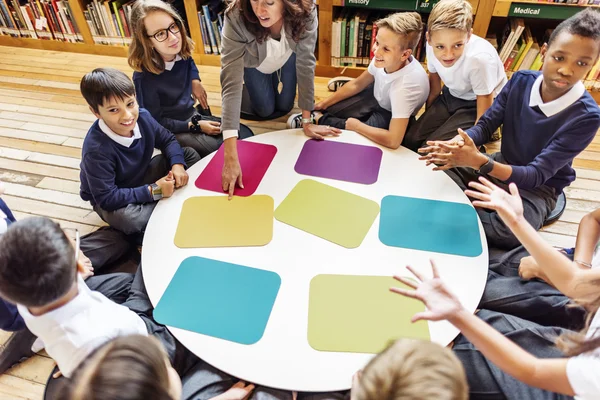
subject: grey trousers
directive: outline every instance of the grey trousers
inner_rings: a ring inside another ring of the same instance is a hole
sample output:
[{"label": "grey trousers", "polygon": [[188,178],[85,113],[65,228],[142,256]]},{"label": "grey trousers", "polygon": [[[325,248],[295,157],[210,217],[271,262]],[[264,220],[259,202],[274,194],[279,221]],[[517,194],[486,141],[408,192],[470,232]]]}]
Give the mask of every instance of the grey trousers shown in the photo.
[{"label": "grey trousers", "polygon": [[477,104],[475,100],[469,101],[454,97],[450,93],[448,88],[444,87],[441,93],[427,109],[407,131],[403,141],[402,145],[416,152],[419,148],[424,146],[428,140],[450,140],[458,134],[458,128],[467,129],[473,126],[477,118]]},{"label": "grey trousers", "polygon": [[507,252],[498,260],[490,265],[486,287],[478,308],[490,310],[512,315],[542,325],[560,327],[578,331],[583,328],[585,321],[585,310],[581,307],[574,305],[569,298],[547,283],[537,279],[524,280],[519,277],[518,270],[521,259],[530,255],[522,245],[512,250]]},{"label": "grey trousers", "polygon": [[383,129],[389,129],[390,122],[392,116],[391,112],[381,107],[374,96],[374,84],[371,84],[361,92],[349,98],[343,100],[324,111],[322,116],[317,123],[320,125],[327,125],[341,129],[345,129],[347,119],[351,118],[355,118],[370,126]]},{"label": "grey trousers", "polygon": [[[525,219],[537,230],[541,228],[548,215],[556,207],[557,194],[554,188],[544,185],[533,189],[518,189],[523,202],[524,214]],[[481,208],[477,208],[476,210],[481,221],[485,232],[489,247],[508,250],[518,247],[520,243],[511,231],[501,219],[497,212]],[[449,177],[453,179],[462,190],[467,190],[469,182],[478,180],[481,175],[471,168],[465,167],[459,167],[445,171]],[[504,190],[508,190],[508,184],[490,176],[484,175],[489,180]],[[492,157],[495,161],[503,163],[505,162],[504,158],[500,152],[492,154]]]},{"label": "grey trousers", "polygon": [[125,264],[131,259],[135,259],[139,262],[139,253],[135,244],[131,242],[130,238],[122,232],[110,227],[102,227],[97,230],[81,237],[80,248],[84,255],[90,259],[94,268],[94,275],[104,274],[110,270],[114,270]]},{"label": "grey trousers", "polygon": [[[94,205],[94,211],[107,223],[112,227],[128,235],[139,234],[144,232],[150,217],[157,203],[152,201],[151,203],[135,204],[130,204],[122,208],[112,211],[103,210],[99,205]],[[145,174],[142,184],[150,184],[155,182],[168,174],[170,167],[169,163],[166,157],[161,154],[152,158]],[[201,159],[197,152],[189,147],[183,147],[185,161],[188,168]]]},{"label": "grey trousers", "polygon": [[[140,265],[133,281],[128,299],[123,304],[139,315],[146,325],[149,334],[154,335],[164,346],[173,366],[182,377],[183,387],[183,400],[207,400],[224,392],[240,380],[217,369],[200,359],[180,344],[164,325],[157,323],[153,318],[153,307],[146,292],[142,274],[142,266]],[[292,399],[292,392],[259,386],[253,392],[250,399],[259,400],[283,400]],[[305,393],[298,395],[299,399],[313,400],[344,399],[346,394],[334,392],[335,393]]]},{"label": "grey trousers", "polygon": [[[461,361],[465,369],[470,391],[470,400],[494,400],[498,399],[519,400],[561,400],[572,399],[572,397],[553,393],[526,385],[505,373],[484,357],[480,351],[465,337],[461,333],[454,342],[453,351]],[[482,310],[476,315],[505,336],[530,353],[540,358],[561,358],[565,356],[555,346],[555,338],[570,331],[555,327],[546,327],[512,316],[487,310]]]},{"label": "grey trousers", "polygon": [[[202,158],[218,150],[223,142],[222,134],[214,135],[210,135],[203,133],[194,133],[184,132],[180,133],[174,134],[177,140],[182,147],[189,147],[195,150],[199,155]],[[238,139],[245,139],[254,135],[251,129],[247,126],[240,123],[238,134]],[[192,114],[198,114],[203,121],[208,121],[221,122],[221,118],[218,117],[201,115],[195,112]]]}]

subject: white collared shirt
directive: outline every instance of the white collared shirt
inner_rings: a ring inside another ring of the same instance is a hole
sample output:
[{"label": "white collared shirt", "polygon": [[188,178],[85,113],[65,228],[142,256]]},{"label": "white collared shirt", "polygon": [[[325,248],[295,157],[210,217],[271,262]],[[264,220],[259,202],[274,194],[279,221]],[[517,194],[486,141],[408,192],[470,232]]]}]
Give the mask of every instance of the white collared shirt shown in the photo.
[{"label": "white collared shirt", "polygon": [[176,62],[182,60],[181,56],[178,54],[177,54],[174,60],[169,62],[165,62],[165,70],[171,71]]},{"label": "white collared shirt", "polygon": [[140,317],[126,307],[113,302],[100,293],[89,289],[79,274],[77,280],[78,292],[77,296],[63,306],[39,316],[34,316],[23,305],[17,305],[19,313],[23,318],[29,330],[44,342],[47,353],[54,359],[63,375],[70,377],[75,369],[90,354],[105,343],[117,337],[135,334],[147,335],[146,325]]},{"label": "white collared shirt", "polygon": [[419,62],[412,55],[409,63],[399,70],[389,74],[382,68],[376,67],[373,59],[368,67],[368,72],[374,76],[374,96],[381,107],[391,112],[393,118],[408,118],[417,113],[427,99],[429,92],[429,83],[427,74]]},{"label": "white collared shirt", "polygon": [[137,121],[133,129],[133,137],[128,137],[120,136],[110,129],[102,119],[99,119],[99,125],[100,129],[111,139],[117,143],[125,147],[129,148],[133,143],[137,139],[141,139],[141,133],[138,126]]},{"label": "white collared shirt", "polygon": [[507,79],[503,64],[495,48],[486,40],[473,34],[466,44],[462,56],[450,67],[446,67],[436,58],[432,48],[427,42],[426,47],[427,64],[429,72],[437,73],[453,97],[469,101],[476,100],[477,96],[489,95],[493,93],[494,97],[498,95],[506,83]]},{"label": "white collared shirt", "polygon": [[548,117],[555,115],[567,108],[579,99],[585,92],[585,86],[581,81],[577,82],[569,91],[559,98],[544,104],[541,94],[541,85],[543,80],[543,76],[541,73],[532,86],[530,97],[529,106],[532,107],[538,106],[543,113]]}]

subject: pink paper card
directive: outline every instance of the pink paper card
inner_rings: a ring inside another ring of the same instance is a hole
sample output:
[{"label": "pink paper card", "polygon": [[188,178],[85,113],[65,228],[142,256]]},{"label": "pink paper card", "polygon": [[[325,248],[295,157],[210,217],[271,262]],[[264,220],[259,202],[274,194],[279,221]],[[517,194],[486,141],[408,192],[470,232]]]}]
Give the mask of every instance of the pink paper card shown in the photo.
[{"label": "pink paper card", "polygon": [[[240,188],[236,186],[235,195],[242,196],[249,196],[254,193],[262,180],[277,152],[276,146],[241,140],[237,142],[238,155],[243,176],[244,189]],[[196,187],[220,193],[224,193],[222,189],[222,170],[224,163],[224,148],[222,145],[195,182]]]}]

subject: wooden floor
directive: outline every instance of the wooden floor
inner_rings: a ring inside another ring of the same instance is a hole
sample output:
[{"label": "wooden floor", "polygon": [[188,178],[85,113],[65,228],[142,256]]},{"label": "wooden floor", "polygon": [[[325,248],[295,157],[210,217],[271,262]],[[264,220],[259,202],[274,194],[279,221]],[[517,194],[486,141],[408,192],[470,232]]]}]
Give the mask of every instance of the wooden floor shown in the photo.
[{"label": "wooden floor", "polygon": [[[79,162],[83,139],[94,118],[79,92],[79,81],[84,74],[97,67],[115,67],[131,76],[132,72],[124,58],[14,48],[0,46],[0,179],[5,182],[6,192],[2,197],[14,212],[17,219],[33,215],[47,216],[67,227],[77,227],[83,234],[92,231],[103,223],[88,204],[79,198]],[[558,246],[574,246],[578,223],[584,214],[600,207],[600,136],[575,161],[578,178],[566,191],[568,196],[567,209],[560,221],[543,229],[542,235],[552,244]],[[0,399],[41,399],[47,378],[54,365],[53,361],[44,354],[35,356],[0,376]],[[218,67],[199,66],[200,71],[213,113],[220,116],[220,88]],[[247,122],[256,134],[285,128],[285,117],[275,121],[259,122]],[[325,78],[317,78],[316,98],[328,97]],[[4,343],[10,334],[0,331],[0,343]],[[487,146],[493,150],[497,148],[498,142]]]}]

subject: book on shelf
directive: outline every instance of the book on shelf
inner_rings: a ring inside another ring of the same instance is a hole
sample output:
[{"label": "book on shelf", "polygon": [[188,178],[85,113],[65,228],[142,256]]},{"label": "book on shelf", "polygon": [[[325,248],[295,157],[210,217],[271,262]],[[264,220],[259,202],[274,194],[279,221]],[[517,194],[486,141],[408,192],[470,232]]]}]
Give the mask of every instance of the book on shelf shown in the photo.
[{"label": "book on shelf", "polygon": [[92,0],[86,6],[83,12],[84,17],[92,35],[95,44],[120,45],[127,45],[131,43],[132,37],[130,18],[134,1],[118,0]]},{"label": "book on shelf", "polygon": [[220,3],[216,3],[220,5],[216,9],[206,4],[202,5],[200,10],[197,14],[199,20],[203,46],[205,54],[212,54],[219,55],[221,47],[224,8],[222,8]]},{"label": "book on shelf", "polygon": [[[554,29],[547,29],[540,31],[538,36],[534,35],[523,19],[519,18],[515,18],[510,20],[499,35],[490,34],[486,39],[492,43],[496,43],[499,55],[504,64],[505,70],[509,73],[524,70],[529,70],[540,71],[542,66],[541,46],[548,41]],[[584,82],[586,89],[596,91],[600,90],[600,59],[585,77]]]},{"label": "book on shelf", "polygon": [[[340,8],[334,10],[335,14],[332,23],[331,52],[331,65],[335,67],[367,67],[374,55],[373,50],[376,41],[377,29],[376,25],[374,24],[377,20],[386,16],[386,12],[349,8]],[[421,62],[425,61],[425,26],[423,34],[417,46],[413,55]]]},{"label": "book on shelf", "polygon": [[0,34],[16,37],[50,40],[56,40],[70,42],[83,42],[81,32],[78,27],[68,0],[0,0]]}]

